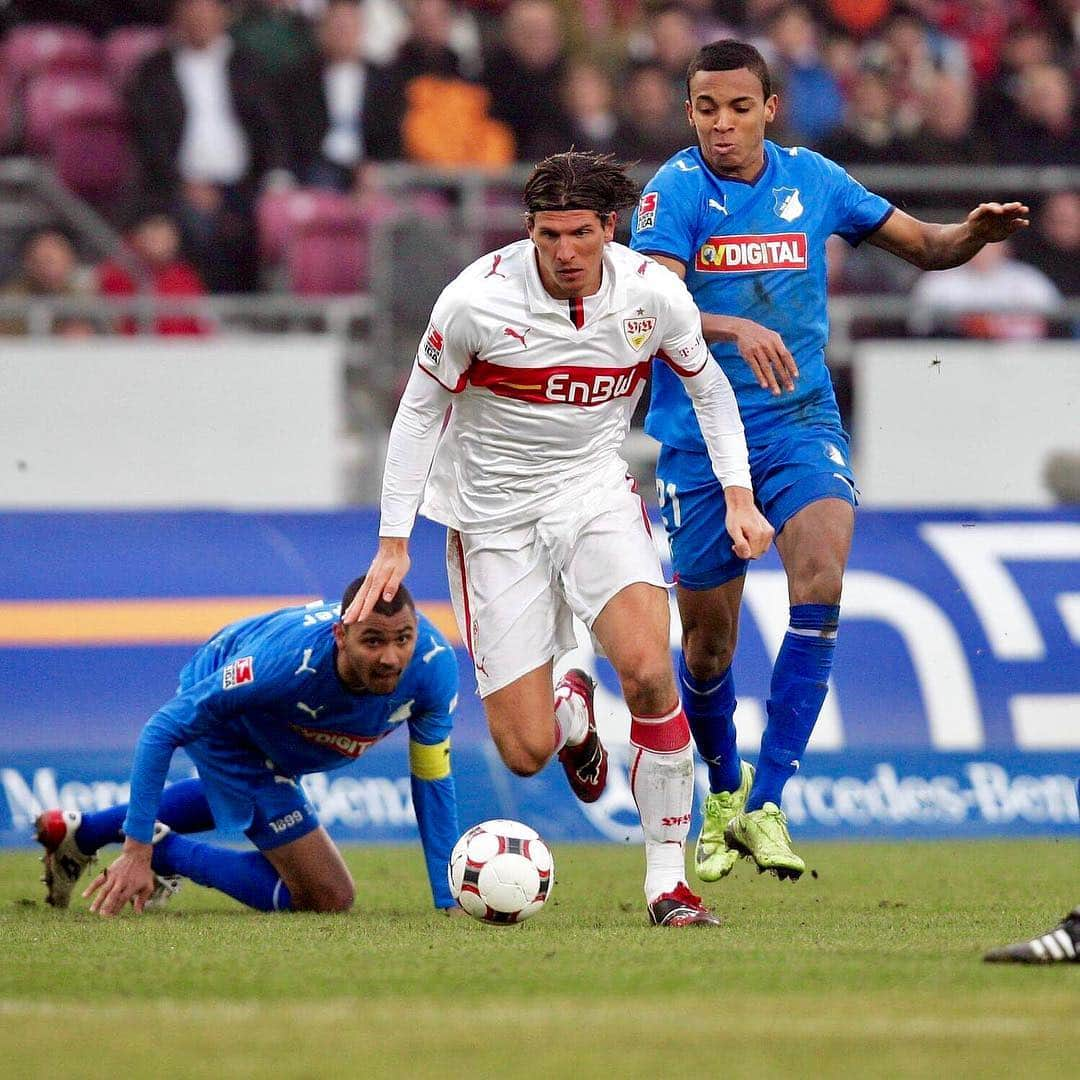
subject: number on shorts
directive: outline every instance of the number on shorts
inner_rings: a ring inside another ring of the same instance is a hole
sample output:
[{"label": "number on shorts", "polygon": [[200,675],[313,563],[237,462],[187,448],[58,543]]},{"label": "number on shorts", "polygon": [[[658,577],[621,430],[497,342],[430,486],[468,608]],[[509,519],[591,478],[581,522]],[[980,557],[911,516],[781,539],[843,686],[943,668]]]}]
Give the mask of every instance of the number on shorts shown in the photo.
[{"label": "number on shorts", "polygon": [[681,509],[678,494],[674,482],[670,482],[665,485],[661,478],[657,477],[656,482],[658,501],[661,508],[665,507],[665,500],[670,501],[672,508],[674,526],[678,528],[681,524]]}]

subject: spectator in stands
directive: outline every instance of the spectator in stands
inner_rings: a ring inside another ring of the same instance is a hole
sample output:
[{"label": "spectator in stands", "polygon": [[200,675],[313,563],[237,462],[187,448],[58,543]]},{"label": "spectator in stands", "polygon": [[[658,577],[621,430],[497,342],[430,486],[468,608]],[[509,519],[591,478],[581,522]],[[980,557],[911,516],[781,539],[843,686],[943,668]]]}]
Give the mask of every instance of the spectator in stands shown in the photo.
[{"label": "spectator in stands", "polygon": [[[58,229],[48,228],[35,231],[27,237],[20,254],[20,270],[0,290],[0,295],[10,299],[84,298],[92,295],[91,274],[79,264],[76,251],[70,239]],[[96,333],[97,329],[90,318],[77,314],[60,314],[51,321],[51,332],[62,337],[84,337]],[[30,318],[18,315],[0,316],[0,334],[19,335],[30,333],[32,328]]]},{"label": "spectator in stands", "polygon": [[699,47],[695,32],[695,24],[690,14],[679,3],[664,3],[651,13],[647,22],[649,61],[661,69],[668,79],[675,104],[680,104],[686,98],[686,72]]},{"label": "spectator in stands", "polygon": [[829,137],[814,146],[826,156],[845,166],[855,164],[891,164],[906,152],[906,148],[894,125],[893,101],[886,78],[877,71],[866,68],[857,75],[847,106],[847,115],[843,124]]},{"label": "spectator in stands", "polygon": [[560,87],[566,70],[566,50],[559,12],[552,0],[513,0],[504,13],[500,26],[499,44],[485,54],[483,82],[491,94],[491,116],[506,123],[513,132],[518,160],[531,160],[534,156],[531,145],[549,130],[563,128],[566,121],[560,98]]},{"label": "spectator in stands", "polygon": [[233,40],[251,54],[260,57],[266,76],[277,82],[290,71],[308,62],[317,50],[311,22],[302,11],[299,0],[241,0],[235,7],[239,13],[231,29]]},{"label": "spectator in stands", "polygon": [[409,34],[399,47],[394,61],[389,68],[396,81],[404,87],[411,79],[424,75],[433,75],[450,78],[471,78],[475,71],[474,59],[463,53],[455,40],[455,11],[449,0],[416,0],[410,7]]},{"label": "spectator in stands", "polygon": [[897,160],[919,165],[969,164],[987,162],[993,160],[993,149],[989,143],[974,127],[975,98],[971,83],[947,73],[939,73],[930,85],[925,99],[923,123],[913,136],[898,147]]},{"label": "spectator in stands", "polygon": [[580,151],[592,150],[601,153],[626,154],[626,148],[632,141],[632,136],[614,106],[615,91],[610,77],[600,65],[585,59],[570,62],[562,89],[562,97],[568,120],[565,128],[548,132],[546,140],[542,135],[533,143],[534,155],[538,158],[565,151],[571,146]]},{"label": "spectator in stands", "polygon": [[962,337],[985,339],[1034,340],[1046,337],[1048,332],[1048,316],[1054,314],[1061,302],[1061,295],[1051,280],[1041,271],[1011,257],[1008,242],[986,246],[966,264],[932,275],[922,275],[911,294],[910,328],[914,333],[929,334],[949,333]]},{"label": "spectator in stands", "polygon": [[1063,66],[1046,63],[1037,63],[1026,66],[1020,74],[1018,82],[1019,115],[1013,123],[997,125],[997,159],[1041,165],[1080,165],[1080,135],[1075,116],[1076,92],[1072,74]]},{"label": "spectator in stands", "polygon": [[224,0],[175,0],[172,18],[172,40],[167,47],[149,55],[137,68],[127,90],[132,134],[142,168],[145,194],[171,207],[199,272],[212,292],[248,291],[257,287],[257,270],[251,207],[259,186],[279,176],[288,163],[287,146],[273,96],[264,79],[258,58],[232,42],[226,31],[229,13]]},{"label": "spectator in stands", "polygon": [[976,126],[986,139],[994,137],[1000,126],[1002,117],[1017,113],[1020,91],[1020,76],[1024,69],[1033,64],[1056,62],[1059,58],[1057,45],[1048,27],[1040,21],[1023,20],[1013,23],[1002,47],[997,71],[994,78],[979,87]]},{"label": "spectator in stands", "polygon": [[783,89],[781,100],[787,125],[791,128],[797,141],[813,143],[826,137],[839,126],[843,118],[844,100],[839,83],[822,59],[819,48],[817,26],[810,12],[803,3],[789,3],[782,8],[770,19],[767,49],[772,55],[770,66]]},{"label": "spectator in stands", "polygon": [[1069,297],[1080,297],[1080,192],[1074,189],[1055,192],[1046,198],[1032,218],[1032,227],[1015,246],[1019,256],[1045,273],[1063,294]]},{"label": "spectator in stands", "polygon": [[294,173],[301,184],[345,191],[361,186],[364,162],[392,159],[401,156],[401,101],[388,71],[364,60],[364,27],[361,9],[355,0],[329,0],[317,27],[318,55],[290,75],[288,126],[291,135]]},{"label": "spectator in stands", "polygon": [[682,147],[690,144],[694,135],[687,122],[684,108],[673,107],[669,82],[665,73],[655,65],[645,64],[632,68],[621,97],[625,105],[624,114],[626,141],[620,156],[628,160],[639,160],[647,164],[660,164]]},{"label": "spectator in stands", "polygon": [[[140,215],[127,236],[130,253],[138,263],[141,274],[137,276],[121,261],[109,260],[98,268],[98,291],[105,297],[133,296],[145,290],[157,298],[205,296],[206,289],[194,268],[180,257],[180,236],[177,224],[168,214],[152,210]],[[209,332],[210,326],[194,314],[166,315],[155,318],[154,333],[169,336],[205,334]],[[119,320],[117,330],[125,334],[135,334],[138,322],[129,316]]]}]

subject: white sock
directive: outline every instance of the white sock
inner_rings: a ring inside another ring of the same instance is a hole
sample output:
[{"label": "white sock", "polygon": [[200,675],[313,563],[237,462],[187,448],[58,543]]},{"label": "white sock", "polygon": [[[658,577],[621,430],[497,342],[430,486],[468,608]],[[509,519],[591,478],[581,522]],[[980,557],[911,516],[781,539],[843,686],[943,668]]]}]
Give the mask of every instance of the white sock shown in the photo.
[{"label": "white sock", "polygon": [[571,688],[565,685],[561,685],[557,688],[554,703],[554,709],[556,732],[556,744],[554,753],[558,753],[564,745],[577,746],[584,741],[588,733],[588,713],[586,704],[579,694],[573,692]]},{"label": "white sock", "polygon": [[640,816],[645,837],[646,861],[645,895],[649,903],[686,880],[685,863],[685,841],[690,827],[694,782],[694,769],[688,724],[680,704],[662,717],[632,717],[631,732],[632,757],[630,775],[631,788]]}]

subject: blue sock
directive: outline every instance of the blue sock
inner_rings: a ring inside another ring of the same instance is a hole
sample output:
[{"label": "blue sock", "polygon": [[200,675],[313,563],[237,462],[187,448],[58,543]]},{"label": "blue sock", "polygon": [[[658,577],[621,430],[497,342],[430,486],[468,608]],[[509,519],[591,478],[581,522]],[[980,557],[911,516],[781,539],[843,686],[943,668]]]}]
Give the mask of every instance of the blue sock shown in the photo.
[{"label": "blue sock", "polygon": [[223,892],[246,905],[261,911],[286,911],[291,907],[291,897],[288,889],[268,859],[260,851],[239,851],[194,840],[171,832],[154,846],[152,865],[155,872],[163,875],[180,874],[202,885]]},{"label": "blue sock", "polygon": [[[157,817],[175,832],[186,833],[206,831],[215,828],[214,820],[203,790],[202,781],[196,777],[165,786],[163,790]],[[121,828],[128,809],[127,803],[98,812],[86,813],[75,836],[76,844],[84,854],[94,854],[102,847],[111,843],[120,843],[124,839]]]},{"label": "blue sock", "polygon": [[733,720],[735,705],[734,681],[730,666],[723,675],[709,680],[699,680],[692,675],[686,664],[685,656],[680,652],[678,672],[683,705],[698,752],[707,764],[711,792],[735,791],[739,787],[741,776],[741,762],[736,746],[736,731]]},{"label": "blue sock", "polygon": [[834,654],[839,614],[839,605],[803,604],[790,607],[790,623],[774,666],[767,709],[768,716],[753,786],[746,804],[746,811],[759,810],[767,801],[780,805],[784,786],[797,769],[825,699]]}]

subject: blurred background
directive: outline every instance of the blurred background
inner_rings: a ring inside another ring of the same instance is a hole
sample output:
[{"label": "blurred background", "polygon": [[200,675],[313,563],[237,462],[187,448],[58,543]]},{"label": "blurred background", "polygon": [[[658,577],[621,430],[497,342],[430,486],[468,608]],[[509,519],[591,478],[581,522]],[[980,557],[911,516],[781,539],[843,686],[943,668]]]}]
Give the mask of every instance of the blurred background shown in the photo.
[{"label": "blurred background", "polygon": [[[1078,0],[681,0],[360,0],[0,0],[0,745],[0,836],[21,837],[34,800],[104,801],[121,793],[129,747],[193,647],[231,617],[339,591],[372,554],[386,432],[431,306],[443,285],[476,256],[525,235],[518,190],[535,160],[571,146],[609,151],[633,163],[640,181],[691,139],[683,108],[686,66],[700,45],[726,35],[751,40],[768,58],[782,103],[771,138],[820,150],[904,210],[935,221],[960,220],[978,201],[1020,199],[1032,206],[1032,228],[956,270],[926,275],[872,247],[830,246],[830,365],[853,446],[863,508],[844,601],[848,615],[835,684],[816,739],[822,788],[809,772],[792,787],[791,818],[828,830],[1075,828],[1080,738],[1080,140],[1077,136]],[[753,747],[785,602],[775,561],[753,571],[739,656],[740,729]],[[413,589],[451,634],[439,531],[420,526]],[[358,779],[344,803],[369,836],[374,819],[411,828],[409,814],[387,794],[406,774],[394,763],[382,789]],[[487,778],[483,722],[463,652],[462,760]],[[649,493],[656,447],[635,425],[627,455]],[[626,738],[613,678],[589,654],[603,681],[609,737]],[[633,809],[612,804],[587,827],[624,833]],[[518,789],[492,772],[507,817]]]}]

